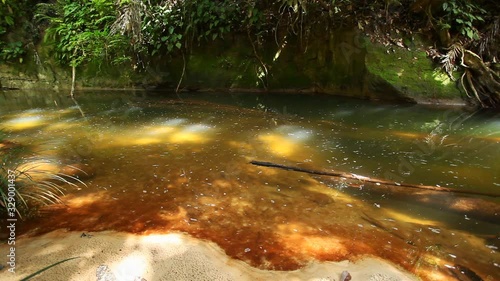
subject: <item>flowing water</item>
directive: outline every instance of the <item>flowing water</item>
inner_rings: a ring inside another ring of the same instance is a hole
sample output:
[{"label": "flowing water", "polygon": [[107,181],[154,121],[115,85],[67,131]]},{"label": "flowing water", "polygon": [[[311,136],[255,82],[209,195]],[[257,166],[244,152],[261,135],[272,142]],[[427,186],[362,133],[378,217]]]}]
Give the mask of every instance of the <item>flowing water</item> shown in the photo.
[{"label": "flowing water", "polygon": [[[150,96],[143,92],[84,92],[79,95],[76,103],[62,94],[47,93],[4,92],[0,97],[0,127],[9,132],[9,140],[30,146],[39,157],[49,159],[60,166],[70,165],[84,167],[93,176],[85,180],[86,185],[67,186],[63,205],[42,208],[40,216],[21,223],[21,231],[35,235],[62,228],[78,231],[118,230],[139,233],[186,232],[195,237],[214,241],[231,256],[260,268],[279,270],[294,270],[313,260],[334,261],[372,255],[387,259],[427,280],[461,280],[474,272],[486,280],[500,280],[500,218],[500,201],[497,197],[426,191],[397,185],[407,183],[500,195],[500,117],[492,113],[474,113],[455,108],[382,104],[317,95],[267,95],[222,93]],[[324,176],[249,164],[253,159],[312,170],[347,172],[366,177],[394,181],[395,186],[367,182],[360,179]]]}]

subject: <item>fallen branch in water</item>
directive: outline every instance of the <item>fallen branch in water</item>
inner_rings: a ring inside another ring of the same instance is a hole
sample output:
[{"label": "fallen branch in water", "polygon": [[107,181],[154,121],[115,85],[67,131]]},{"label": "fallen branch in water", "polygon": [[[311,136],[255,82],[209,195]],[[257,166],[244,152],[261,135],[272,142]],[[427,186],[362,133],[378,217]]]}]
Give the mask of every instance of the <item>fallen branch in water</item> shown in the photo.
[{"label": "fallen branch in water", "polygon": [[317,175],[339,177],[343,178],[359,180],[359,181],[377,184],[382,184],[388,186],[394,186],[428,190],[440,192],[446,192],[466,194],[475,195],[487,196],[492,197],[500,197],[500,194],[496,194],[487,192],[454,189],[443,187],[411,184],[394,182],[382,179],[373,178],[345,172],[329,171],[310,169],[293,166],[289,166],[270,162],[252,160],[250,163],[251,164],[258,166],[277,168],[285,170],[292,171],[300,172]]}]

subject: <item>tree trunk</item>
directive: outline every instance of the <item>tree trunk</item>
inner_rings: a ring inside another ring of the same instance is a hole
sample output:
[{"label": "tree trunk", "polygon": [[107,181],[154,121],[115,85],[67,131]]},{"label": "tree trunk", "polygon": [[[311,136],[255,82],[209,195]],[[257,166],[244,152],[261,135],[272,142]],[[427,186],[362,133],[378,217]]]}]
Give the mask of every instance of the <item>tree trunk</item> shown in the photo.
[{"label": "tree trunk", "polygon": [[73,64],[72,69],[72,76],[71,89],[70,94],[71,98],[74,98],[75,85],[76,73],[76,68]]}]

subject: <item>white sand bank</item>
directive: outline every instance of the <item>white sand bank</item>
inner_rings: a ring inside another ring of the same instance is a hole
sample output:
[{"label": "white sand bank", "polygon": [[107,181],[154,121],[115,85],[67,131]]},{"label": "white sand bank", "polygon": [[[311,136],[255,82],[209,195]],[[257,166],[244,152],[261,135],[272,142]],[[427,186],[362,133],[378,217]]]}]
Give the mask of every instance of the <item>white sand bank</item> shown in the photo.
[{"label": "white sand bank", "polygon": [[50,268],[31,280],[90,280],[94,281],[131,280],[145,280],[149,281],[164,280],[208,280],[212,281],[223,280],[235,280],[239,281],[250,280],[317,280],[328,281],[339,280],[342,272],[347,271],[352,275],[352,281],[414,280],[418,279],[387,262],[373,258],[366,258],[355,263],[346,261],[337,263],[329,262],[315,262],[299,270],[293,271],[272,271],[256,269],[243,262],[229,258],[218,246],[213,243],[193,238],[186,234],[176,233],[160,235],[136,235],[112,232],[103,232],[93,233],[91,237],[81,237],[82,233],[58,231],[41,236],[30,238],[21,238],[16,241],[16,274],[8,273],[7,257],[9,246],[4,243],[0,247],[1,258],[0,263],[6,267],[0,273],[0,280],[19,280],[47,266],[72,257],[79,257]]}]

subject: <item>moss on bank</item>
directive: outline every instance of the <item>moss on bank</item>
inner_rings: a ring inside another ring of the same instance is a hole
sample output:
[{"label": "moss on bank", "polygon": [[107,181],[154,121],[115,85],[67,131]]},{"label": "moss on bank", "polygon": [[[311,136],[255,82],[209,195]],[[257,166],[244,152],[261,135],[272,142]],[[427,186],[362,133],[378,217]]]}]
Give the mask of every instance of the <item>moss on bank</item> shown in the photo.
[{"label": "moss on bank", "polygon": [[[422,43],[414,44],[409,50],[393,46],[387,47],[371,43],[364,37],[354,30],[337,30],[327,34],[316,34],[313,40],[303,42],[296,38],[291,38],[283,47],[273,43],[252,46],[245,36],[234,36],[224,40],[218,40],[194,47],[188,54],[178,53],[174,55],[150,60],[141,67],[136,67],[130,62],[126,62],[121,65],[111,65],[105,62],[97,62],[77,68],[76,82],[78,88],[140,88],[166,90],[175,90],[182,76],[181,89],[188,90],[278,91],[297,92],[317,92],[368,99],[406,101],[410,98],[420,100],[449,99],[459,99],[460,94],[452,81],[438,70],[426,56]],[[71,69],[62,67],[55,63],[48,52],[48,47],[42,44],[31,50],[29,56],[35,58],[20,64],[0,65],[0,80],[4,87],[44,89],[69,89],[71,84]]]},{"label": "moss on bank", "polygon": [[459,90],[454,82],[444,73],[428,58],[423,45],[424,44],[417,40],[407,49],[393,45],[387,46],[376,44],[368,43],[366,61],[366,66],[369,71],[378,75],[391,84],[407,96],[420,100],[432,100],[436,99],[455,100],[459,100],[461,95]]}]

